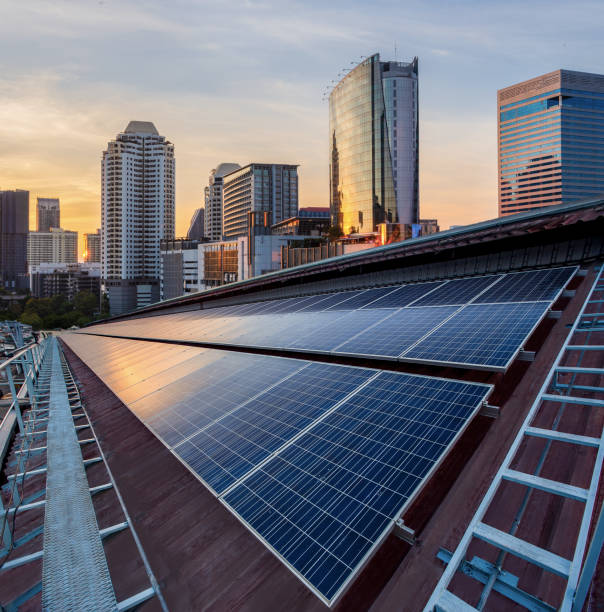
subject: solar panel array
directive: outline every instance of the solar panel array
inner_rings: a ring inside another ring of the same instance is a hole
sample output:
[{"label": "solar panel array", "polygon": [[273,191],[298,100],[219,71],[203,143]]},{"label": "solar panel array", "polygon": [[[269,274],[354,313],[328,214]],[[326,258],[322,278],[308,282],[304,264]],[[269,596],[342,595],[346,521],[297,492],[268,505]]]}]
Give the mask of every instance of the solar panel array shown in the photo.
[{"label": "solar panel array", "polygon": [[[358,357],[505,370],[575,271],[575,267],[343,291],[279,299],[109,323],[67,337],[67,342],[119,397],[208,488],[232,512],[327,604],[336,600],[390,530],[483,403],[490,390],[488,385],[311,361],[316,356],[327,353]],[[295,352],[297,359],[254,354],[244,349],[260,347]],[[215,348],[187,346],[177,342],[208,343]],[[217,350],[219,346],[244,348],[240,351]],[[309,360],[299,359],[301,351]]]},{"label": "solar panel array", "polygon": [[208,343],[212,344],[373,357],[392,360],[414,361],[498,370],[506,369],[576,270],[572,267],[475,277],[445,281],[420,283],[281,299],[194,311],[112,323],[93,328],[92,333]]},{"label": "solar panel array", "polygon": [[422,376],[268,356],[103,337],[71,334],[65,340],[171,451],[193,471],[229,509],[328,604],[341,593],[389,531],[400,514],[482,404],[491,386]]}]

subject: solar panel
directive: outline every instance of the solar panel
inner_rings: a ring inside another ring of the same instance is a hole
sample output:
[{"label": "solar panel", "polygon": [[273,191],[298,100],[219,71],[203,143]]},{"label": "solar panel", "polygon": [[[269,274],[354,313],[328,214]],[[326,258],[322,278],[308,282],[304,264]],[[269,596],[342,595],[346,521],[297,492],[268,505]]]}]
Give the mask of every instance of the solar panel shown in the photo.
[{"label": "solar panel", "polygon": [[507,274],[496,284],[477,299],[475,303],[515,302],[553,301],[576,271],[577,267],[567,267],[542,270],[537,270]]},{"label": "solar panel", "polygon": [[489,390],[488,386],[404,374],[383,372],[364,386],[225,495],[223,499],[262,539],[328,603],[338,596],[379,542],[387,533],[423,481],[442,458],[449,446],[481,404]]},{"label": "solar panel", "polygon": [[464,305],[470,301],[492,284],[501,279],[501,275],[489,275],[491,276],[474,277],[449,281],[420,299],[412,305],[416,306],[441,305]]},{"label": "solar panel", "polygon": [[[377,309],[375,310],[357,310],[348,312],[323,325],[319,325],[311,319],[308,324],[300,329],[295,329],[295,333],[283,346],[293,349],[320,352],[329,352],[356,334],[385,319],[396,311],[395,309]],[[336,316],[341,313],[329,311],[322,313],[312,313],[315,317],[319,314],[332,314]]]},{"label": "solar panel", "polygon": [[339,353],[397,358],[402,352],[428,333],[445,319],[457,310],[457,307],[418,307],[412,306],[397,311],[391,316],[336,347],[333,352]]},{"label": "solar panel", "polygon": [[438,282],[431,282],[429,283],[419,283],[400,286],[393,291],[366,305],[362,308],[393,308],[406,306],[437,287],[442,283]]},{"label": "solar panel", "polygon": [[204,428],[174,447],[174,451],[214,490],[220,493],[340,401],[347,395],[375,373],[370,370],[317,363],[312,363]]},{"label": "solar panel", "polygon": [[[369,289],[345,302],[346,308],[351,310],[358,309],[373,302],[397,289],[397,286],[390,286],[386,287],[381,287],[373,289]],[[335,310],[338,305],[330,307]]]},{"label": "solar panel", "polygon": [[475,304],[468,305],[428,336],[402,354],[403,360],[426,361],[449,364],[461,364],[498,369],[506,368],[547,310],[549,303],[544,302],[525,303]]}]

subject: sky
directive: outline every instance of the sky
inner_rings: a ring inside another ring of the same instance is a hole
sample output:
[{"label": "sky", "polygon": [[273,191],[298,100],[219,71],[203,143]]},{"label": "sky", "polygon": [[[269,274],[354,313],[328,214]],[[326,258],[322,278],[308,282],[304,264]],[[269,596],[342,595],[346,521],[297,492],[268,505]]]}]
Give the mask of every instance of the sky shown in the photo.
[{"label": "sky", "polygon": [[496,90],[559,68],[604,73],[604,2],[510,0],[332,1],[242,0],[0,0],[0,188],[30,190],[30,227],[35,230],[35,197],[60,197],[62,226],[81,233],[93,231],[100,225],[100,167],[102,150],[132,120],[153,121],[159,132],[176,145],[176,234],[184,236],[194,210],[203,205],[202,196],[211,169],[221,162],[299,163],[300,206],[328,206],[328,103],[322,99],[325,89],[365,56],[379,51],[383,60],[419,58],[420,217],[438,219],[442,228],[497,217]]}]

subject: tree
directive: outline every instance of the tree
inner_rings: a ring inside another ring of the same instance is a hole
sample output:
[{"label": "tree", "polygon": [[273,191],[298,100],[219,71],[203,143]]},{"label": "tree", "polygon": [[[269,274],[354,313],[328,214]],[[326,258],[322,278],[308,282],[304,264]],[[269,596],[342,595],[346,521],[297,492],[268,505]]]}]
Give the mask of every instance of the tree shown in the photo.
[{"label": "tree", "polygon": [[88,317],[92,317],[98,308],[98,299],[94,294],[88,291],[82,291],[75,295],[74,302],[75,310]]},{"label": "tree", "polygon": [[327,232],[327,236],[330,242],[334,242],[335,241],[339,238],[343,236],[343,234],[342,230],[340,226],[333,226],[333,225],[328,228]]},{"label": "tree", "polygon": [[31,325],[33,329],[38,330],[42,328],[43,322],[41,318],[38,314],[31,312],[25,312],[20,316],[19,321],[25,324]]}]

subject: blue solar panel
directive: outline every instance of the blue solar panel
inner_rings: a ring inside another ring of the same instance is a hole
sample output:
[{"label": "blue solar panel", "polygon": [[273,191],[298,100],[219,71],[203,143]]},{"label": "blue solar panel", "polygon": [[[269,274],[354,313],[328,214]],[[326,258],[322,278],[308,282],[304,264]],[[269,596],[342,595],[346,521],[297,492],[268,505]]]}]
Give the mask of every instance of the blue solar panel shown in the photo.
[{"label": "blue solar panel", "polygon": [[418,307],[412,306],[397,311],[391,316],[342,344],[335,349],[335,353],[343,353],[357,355],[369,355],[395,358],[457,310],[457,307]]},{"label": "blue solar panel", "polygon": [[437,287],[442,283],[439,282],[433,282],[429,283],[423,283],[404,285],[397,288],[393,291],[374,301],[364,306],[365,309],[382,308],[393,308],[406,306]]},{"label": "blue solar panel", "polygon": [[301,369],[305,364],[299,361],[265,356],[236,353],[226,353],[211,351],[208,356],[215,358],[211,362],[188,375],[160,388],[131,404],[131,409],[157,433],[169,447],[174,446],[260,392],[289,375]]},{"label": "blue solar panel", "polygon": [[[323,295],[321,300],[311,304],[302,309],[302,311],[319,311],[326,310],[332,307],[335,309],[341,309],[337,307],[352,298],[361,295],[365,291],[348,291],[346,292],[340,292],[327,295]],[[343,309],[348,309],[345,305]]]},{"label": "blue solar panel", "polygon": [[[308,325],[300,329],[292,329],[292,338],[285,338],[285,347],[300,350],[329,352],[356,334],[365,330],[372,325],[384,319],[393,313],[395,309],[377,309],[375,310],[358,310],[347,312],[323,325],[317,325],[317,322],[309,321]],[[323,313],[314,313],[314,316],[331,314],[336,316],[340,313],[327,310]]]},{"label": "blue solar panel", "polygon": [[173,449],[210,486],[219,494],[345,397],[375,373],[370,370],[317,363],[313,363],[209,425]]},{"label": "blue solar panel", "polygon": [[389,286],[387,287],[381,287],[373,289],[369,289],[354,297],[342,304],[330,307],[332,309],[338,309],[338,306],[351,310],[358,309],[373,302],[397,289],[397,286]]},{"label": "blue solar panel", "polygon": [[292,443],[285,447],[272,459],[230,491],[224,498],[239,516],[318,592],[329,602],[336,597],[354,575],[374,546],[386,533],[431,470],[446,452],[451,442],[481,404],[489,390],[488,386],[417,376],[383,372]]},{"label": "blue solar panel", "polygon": [[469,302],[490,285],[499,280],[502,276],[494,275],[489,276],[475,277],[465,279],[451,280],[441,286],[413,304],[414,306],[459,305],[463,305]]},{"label": "blue solar panel", "polygon": [[421,360],[445,363],[463,364],[497,368],[505,368],[518,351],[547,309],[549,304],[544,302],[529,303],[472,304],[468,305],[419,343],[401,355],[406,360]]},{"label": "blue solar panel", "polygon": [[576,267],[567,267],[544,270],[540,270],[507,274],[496,284],[477,299],[476,303],[553,301],[576,271]]}]

